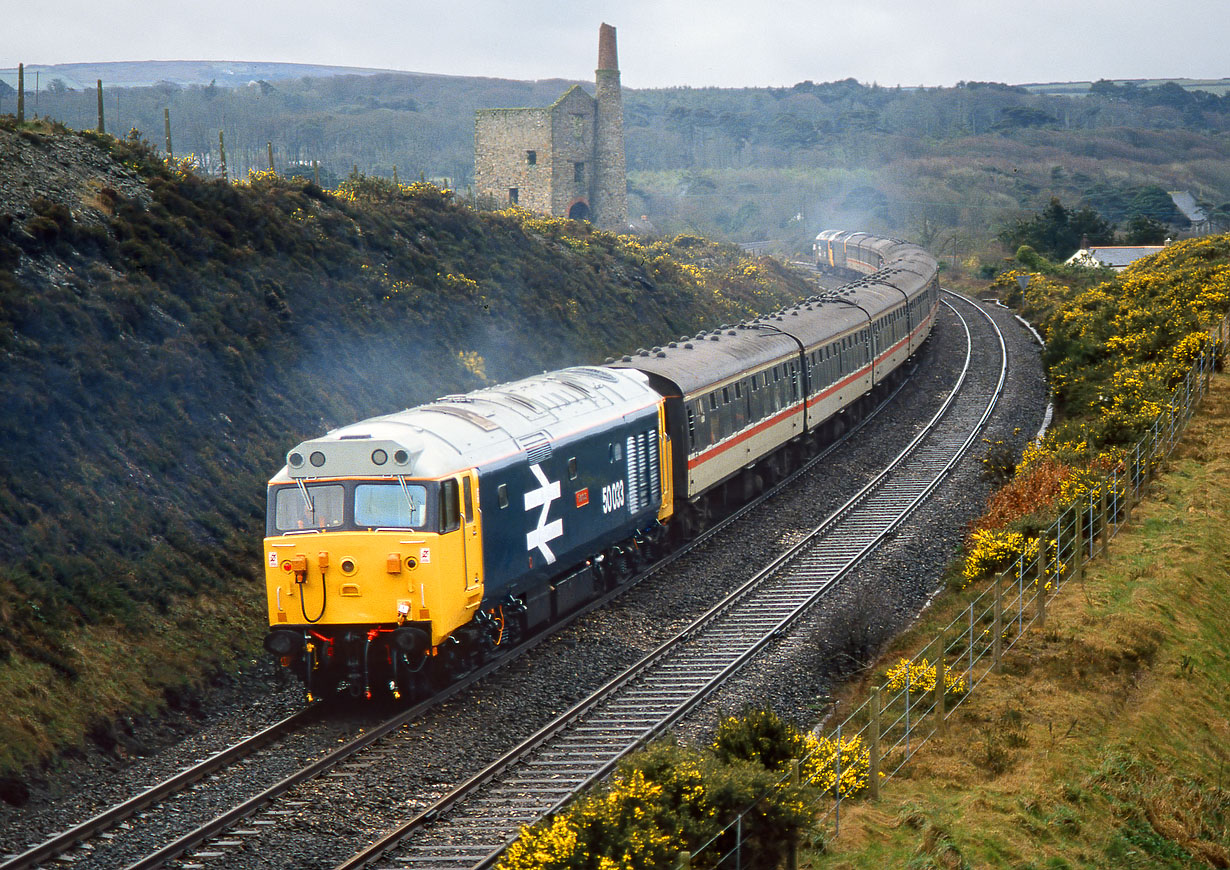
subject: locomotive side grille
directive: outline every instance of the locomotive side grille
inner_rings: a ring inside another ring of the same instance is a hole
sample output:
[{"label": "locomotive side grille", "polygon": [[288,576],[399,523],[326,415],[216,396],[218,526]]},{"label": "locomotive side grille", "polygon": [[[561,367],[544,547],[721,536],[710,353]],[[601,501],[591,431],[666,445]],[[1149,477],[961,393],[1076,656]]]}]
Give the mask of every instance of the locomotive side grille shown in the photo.
[{"label": "locomotive side grille", "polygon": [[658,454],[658,444],[655,433],[647,433],[648,447],[649,504],[659,504],[661,500],[660,481],[657,471],[659,465]]},{"label": "locomotive side grille", "polygon": [[638,510],[645,508],[650,503],[649,485],[647,463],[647,433],[641,433],[637,438],[637,460],[639,483],[638,489],[639,497]]},{"label": "locomotive side grille", "polygon": [[658,481],[652,472],[657,463],[657,446],[652,432],[643,432],[626,438],[626,449],[628,464],[627,478],[628,482],[628,505],[631,512],[635,513],[645,509],[657,501],[659,494]]},{"label": "locomotive side grille", "polygon": [[537,432],[530,435],[518,438],[517,442],[527,454],[527,459],[530,464],[537,464],[548,460],[552,455],[552,448],[549,438],[545,432]]},{"label": "locomotive side grille", "polygon": [[630,512],[638,512],[640,505],[640,483],[639,464],[637,458],[637,437],[629,434],[626,441],[627,472],[628,484],[628,505]]}]

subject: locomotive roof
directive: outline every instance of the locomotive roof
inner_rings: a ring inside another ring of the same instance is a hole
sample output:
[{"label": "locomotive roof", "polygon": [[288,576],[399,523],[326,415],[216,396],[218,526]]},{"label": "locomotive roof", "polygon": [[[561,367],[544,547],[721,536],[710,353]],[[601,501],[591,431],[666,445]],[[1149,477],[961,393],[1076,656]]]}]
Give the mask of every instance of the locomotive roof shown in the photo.
[{"label": "locomotive roof", "polygon": [[302,478],[400,475],[421,480],[479,465],[489,465],[522,452],[534,455],[580,431],[655,405],[660,397],[641,372],[600,367],[575,367],[547,373],[461,395],[448,396],[417,407],[353,423],[301,443],[287,453],[288,464],[269,482],[278,483]]}]

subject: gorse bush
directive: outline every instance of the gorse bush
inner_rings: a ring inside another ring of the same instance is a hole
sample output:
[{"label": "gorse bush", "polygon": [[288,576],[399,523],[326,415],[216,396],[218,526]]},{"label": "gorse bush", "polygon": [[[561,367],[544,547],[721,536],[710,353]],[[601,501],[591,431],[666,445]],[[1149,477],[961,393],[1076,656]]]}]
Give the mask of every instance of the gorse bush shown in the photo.
[{"label": "gorse bush", "polygon": [[[694,866],[709,866],[708,861],[733,847],[738,836],[745,866],[776,866],[784,857],[788,847],[811,823],[809,804],[815,786],[792,786],[782,771],[798,760],[806,776],[808,763],[835,768],[830,749],[767,711],[749,710],[742,716],[722,720],[712,752],[706,753],[664,739],[625,760],[608,783],[582,797],[553,818],[525,828],[500,861],[502,870],[583,870],[628,870],[673,866],[679,851],[709,847]],[[866,785],[866,753],[848,743],[843,745],[843,761],[854,772],[843,777],[843,790],[860,777]],[[831,789],[836,776],[815,770],[819,787]],[[742,813],[739,834],[729,826]]]},{"label": "gorse bush", "polygon": [[1201,352],[1212,348],[1207,332],[1230,310],[1230,234],[1173,243],[1158,254],[1140,261],[1114,278],[1091,287],[1064,283],[1052,276],[1033,274],[1022,294],[1014,271],[1003,274],[992,285],[1036,324],[1047,342],[1043,355],[1056,405],[1057,421],[1042,441],[1025,447],[1015,478],[993,496],[983,517],[976,522],[968,538],[962,575],[965,583],[1002,568],[1022,554],[1029,560],[1037,555],[1037,532],[1051,522],[1057,509],[1078,500],[1099,497],[1105,476],[1122,464],[1126,449],[1147,432]]},{"label": "gorse bush", "polygon": [[[908,687],[911,693],[930,693],[935,690],[937,675],[937,665],[932,664],[925,658],[914,661],[902,657],[897,663],[889,668],[885,674],[885,688],[890,692],[900,692]],[[951,670],[945,670],[945,694],[956,696],[967,693],[965,678]]]}]

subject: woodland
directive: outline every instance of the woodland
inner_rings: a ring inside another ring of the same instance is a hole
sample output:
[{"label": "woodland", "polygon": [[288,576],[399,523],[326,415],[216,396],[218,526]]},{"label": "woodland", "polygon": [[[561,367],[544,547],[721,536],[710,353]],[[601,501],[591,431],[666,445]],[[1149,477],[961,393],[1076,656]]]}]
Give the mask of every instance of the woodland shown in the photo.
[{"label": "woodland", "polygon": [[[624,89],[624,103],[630,210],[664,234],[694,232],[739,242],[771,242],[785,252],[803,250],[818,228],[853,226],[913,239],[946,254],[954,265],[994,263],[1003,250],[993,239],[1000,228],[1058,198],[1071,209],[1089,206],[1120,231],[1139,216],[1161,222],[1172,236],[1187,230],[1185,218],[1155,205],[1159,193],[1189,189],[1219,226],[1230,226],[1230,96],[1178,85],[1096,82],[1085,92],[1054,94],[992,82],[962,82],[952,88],[891,88],[849,80],[821,83],[805,81],[788,88],[710,88]],[[278,173],[311,177],[327,188],[355,171],[388,178],[437,180],[465,196],[473,171],[473,111],[479,108],[550,104],[572,83],[561,79],[529,82],[416,74],[382,73],[249,82],[245,87],[164,83],[138,88],[105,89],[106,127],[113,132],[135,129],[160,148],[165,148],[164,111],[169,113],[174,154],[189,156],[206,175],[220,172],[219,131],[224,132],[231,177],[269,168],[269,147]],[[80,130],[97,126],[97,96],[93,89],[73,90],[54,78],[38,97],[37,112]],[[14,94],[0,94],[0,111],[11,111]]]}]

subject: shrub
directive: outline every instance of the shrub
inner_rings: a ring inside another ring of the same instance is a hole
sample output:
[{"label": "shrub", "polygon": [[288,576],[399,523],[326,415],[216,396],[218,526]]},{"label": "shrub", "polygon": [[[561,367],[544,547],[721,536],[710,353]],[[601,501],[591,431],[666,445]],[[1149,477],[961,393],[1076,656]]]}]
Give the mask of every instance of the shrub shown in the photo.
[{"label": "shrub", "polygon": [[[721,722],[719,742],[730,751],[705,753],[665,740],[623,761],[610,783],[581,798],[555,817],[525,828],[500,861],[501,870],[559,870],[576,867],[609,870],[672,866],[679,851],[708,847],[711,854],[724,854],[740,843],[745,866],[777,866],[789,846],[811,822],[809,787],[789,785],[779,770],[766,768],[760,761],[776,757],[776,751],[761,752],[771,746],[792,745],[821,763],[832,760],[821,744],[806,738],[771,713],[748,710],[751,721],[744,723],[737,717]],[[858,771],[858,748],[842,744],[853,755],[842,760]],[[738,834],[730,823],[740,817]],[[788,768],[790,758],[778,759]]]}]

